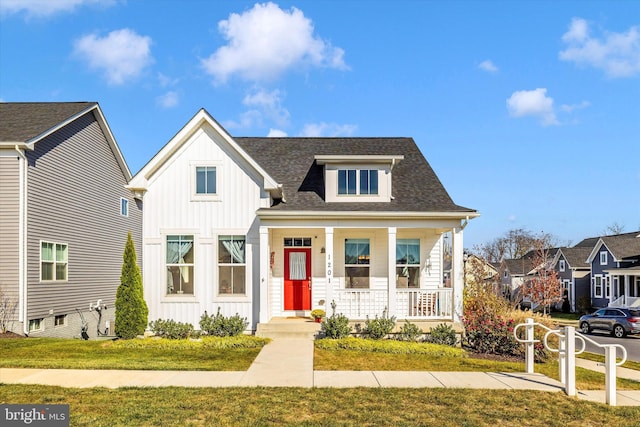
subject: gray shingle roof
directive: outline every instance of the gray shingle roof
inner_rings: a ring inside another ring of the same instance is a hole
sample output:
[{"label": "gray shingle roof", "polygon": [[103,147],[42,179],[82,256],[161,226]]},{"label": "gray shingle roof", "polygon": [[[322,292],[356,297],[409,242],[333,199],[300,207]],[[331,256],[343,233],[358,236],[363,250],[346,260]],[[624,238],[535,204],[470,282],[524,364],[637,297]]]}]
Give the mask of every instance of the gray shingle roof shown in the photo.
[{"label": "gray shingle roof", "polygon": [[640,256],[640,236],[639,238],[640,232],[635,232],[612,236],[605,236],[601,238],[611,252],[617,259],[621,259]]},{"label": "gray shingle roof", "polygon": [[[455,204],[426,160],[412,138],[266,138],[234,137],[235,141],[277,181],[283,185],[283,192],[286,202],[270,208],[276,210],[349,211],[383,211],[475,213],[476,211]],[[314,155],[404,155],[404,159],[395,166],[392,173],[392,192],[394,199],[388,203],[325,203],[323,167],[314,161]]]},{"label": "gray shingle roof", "polygon": [[0,142],[27,142],[47,131],[64,121],[77,114],[95,105],[95,102],[78,102],[60,103],[56,102],[46,103],[0,103]]},{"label": "gray shingle roof", "polygon": [[569,248],[570,247],[561,248],[562,253],[571,268],[583,268],[587,269],[591,266],[586,262],[589,256],[593,249],[595,243],[594,241],[592,247],[586,246],[577,246]]}]

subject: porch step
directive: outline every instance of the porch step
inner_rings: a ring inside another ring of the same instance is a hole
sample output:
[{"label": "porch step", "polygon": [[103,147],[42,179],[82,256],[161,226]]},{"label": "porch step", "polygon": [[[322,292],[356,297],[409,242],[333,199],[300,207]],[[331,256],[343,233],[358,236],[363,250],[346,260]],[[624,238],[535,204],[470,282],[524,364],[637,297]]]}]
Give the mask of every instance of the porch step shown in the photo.
[{"label": "porch step", "polygon": [[269,338],[273,339],[278,338],[302,338],[315,339],[320,333],[321,327],[319,323],[315,323],[312,319],[298,318],[276,318],[278,319],[273,319],[267,323],[258,323],[255,335],[261,337]]}]

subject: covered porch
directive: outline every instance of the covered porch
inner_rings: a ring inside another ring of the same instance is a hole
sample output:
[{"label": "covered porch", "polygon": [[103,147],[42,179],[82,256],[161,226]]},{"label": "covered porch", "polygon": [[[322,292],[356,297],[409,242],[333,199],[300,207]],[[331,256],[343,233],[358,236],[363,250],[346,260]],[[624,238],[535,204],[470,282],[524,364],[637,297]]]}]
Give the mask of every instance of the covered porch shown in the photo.
[{"label": "covered porch", "polygon": [[332,301],[336,303],[336,311],[355,321],[381,316],[386,309],[388,316],[395,316],[398,320],[459,322],[462,311],[463,277],[463,231],[466,221],[451,219],[408,221],[395,221],[394,227],[365,219],[333,221],[325,217],[323,226],[311,226],[300,220],[294,225],[270,218],[259,227],[260,243],[260,303],[259,322],[263,324],[275,318],[309,316],[312,309],[323,309],[330,317]]},{"label": "covered porch", "polygon": [[611,289],[609,306],[618,307],[640,307],[640,266],[637,267],[619,268],[605,270],[604,272],[609,274]]}]

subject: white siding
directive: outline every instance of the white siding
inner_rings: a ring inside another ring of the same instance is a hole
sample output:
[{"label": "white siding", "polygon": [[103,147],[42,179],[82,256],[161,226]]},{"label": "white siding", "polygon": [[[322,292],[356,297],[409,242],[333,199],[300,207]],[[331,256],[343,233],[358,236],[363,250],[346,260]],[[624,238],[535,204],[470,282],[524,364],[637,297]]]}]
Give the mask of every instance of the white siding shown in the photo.
[{"label": "white siding", "polygon": [[[249,320],[251,329],[255,327],[257,312],[253,300],[258,291],[252,284],[258,285],[258,232],[255,211],[268,202],[268,198],[261,190],[260,179],[243,160],[239,158],[215,131],[206,125],[194,133],[168,161],[149,179],[148,190],[144,197],[144,284],[145,298],[149,306],[149,319],[168,318],[178,321],[191,323],[198,329],[200,317],[205,311],[215,314],[219,306],[223,314],[229,316],[237,313]],[[218,272],[218,235],[246,235],[246,296],[217,296]],[[194,296],[166,295],[166,236],[172,234],[194,235]],[[194,167],[199,164],[216,165],[218,200],[211,201],[194,200],[193,180],[195,171]]]}]

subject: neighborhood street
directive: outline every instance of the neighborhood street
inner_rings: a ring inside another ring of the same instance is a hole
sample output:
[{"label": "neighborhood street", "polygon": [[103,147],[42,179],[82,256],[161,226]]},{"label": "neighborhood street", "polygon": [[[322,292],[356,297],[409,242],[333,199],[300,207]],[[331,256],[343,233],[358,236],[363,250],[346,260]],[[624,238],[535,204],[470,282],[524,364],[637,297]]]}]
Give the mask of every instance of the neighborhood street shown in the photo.
[{"label": "neighborhood street", "polygon": [[[613,337],[609,334],[605,333],[595,332],[586,336],[600,344],[621,344],[626,348],[628,360],[640,362],[640,335],[629,335],[626,337],[621,339]],[[588,342],[585,351],[600,354],[604,354],[604,350]],[[581,347],[579,343],[575,343],[578,349]],[[620,357],[620,351],[616,356]]]}]

